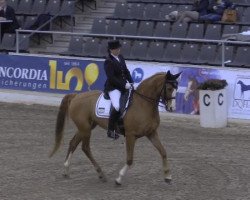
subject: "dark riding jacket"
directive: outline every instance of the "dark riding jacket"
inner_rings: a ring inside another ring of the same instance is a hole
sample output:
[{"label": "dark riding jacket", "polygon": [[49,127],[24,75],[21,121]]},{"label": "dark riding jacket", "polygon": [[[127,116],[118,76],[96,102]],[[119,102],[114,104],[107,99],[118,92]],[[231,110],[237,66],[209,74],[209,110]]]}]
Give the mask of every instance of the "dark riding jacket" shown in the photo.
[{"label": "dark riding jacket", "polygon": [[128,69],[126,65],[125,60],[122,55],[118,55],[119,61],[114,57],[110,54],[109,54],[104,63],[104,67],[107,77],[107,81],[106,79],[104,91],[107,92],[117,89],[122,92],[125,92],[125,86],[128,80],[129,83],[133,83],[133,80]]}]

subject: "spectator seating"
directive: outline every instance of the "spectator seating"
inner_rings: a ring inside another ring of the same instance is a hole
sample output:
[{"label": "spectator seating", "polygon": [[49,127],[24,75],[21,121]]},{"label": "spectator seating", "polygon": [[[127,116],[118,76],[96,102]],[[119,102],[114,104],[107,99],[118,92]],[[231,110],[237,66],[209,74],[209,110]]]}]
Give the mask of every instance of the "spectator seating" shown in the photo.
[{"label": "spectator seating", "polygon": [[129,13],[128,18],[131,19],[143,19],[144,15],[144,4],[139,4],[140,3],[136,4],[132,4],[130,8],[130,12],[129,10],[128,15]]},{"label": "spectator seating", "polygon": [[193,63],[198,64],[203,64],[207,65],[212,63],[213,62],[214,62],[216,55],[216,51],[217,45],[213,44],[203,44],[198,54],[197,59],[194,63],[192,60]]},{"label": "spectator seating", "polygon": [[187,34],[187,38],[194,39],[201,39],[203,38],[205,27],[204,29],[204,24],[196,23],[191,23],[188,30]]},{"label": "spectator seating", "polygon": [[37,18],[37,16],[27,16],[24,21],[23,26],[20,26],[24,29],[30,29],[32,25],[36,22]]},{"label": "spectator seating", "polygon": [[146,58],[144,59],[151,61],[159,61],[163,56],[164,48],[164,44],[165,46],[164,42],[153,42],[155,41],[151,42],[147,52]]},{"label": "spectator seating", "polygon": [[[6,51],[4,52],[11,51],[15,51],[16,47],[16,34],[10,33],[5,33],[3,36],[2,40],[0,44],[0,51]],[[29,47],[29,42],[30,42],[29,38],[27,34],[20,34],[19,37],[19,50],[23,52],[27,52]]]},{"label": "spectator seating", "polygon": [[132,59],[140,60],[144,60],[144,59],[146,56],[147,52],[147,48],[148,42],[146,41],[135,41],[131,49],[131,52],[129,58]]},{"label": "spectator seating", "polygon": [[171,26],[170,22],[158,22],[155,27],[154,34],[155,37],[170,37],[170,26]]},{"label": "spectator seating", "polygon": [[137,35],[142,36],[152,36],[153,34],[154,27],[154,23],[152,22],[148,22],[144,21],[142,22],[141,22],[139,26]]},{"label": "spectator seating", "polygon": [[98,57],[104,58],[107,54],[108,39],[102,39],[100,42],[99,48],[98,51],[99,49],[98,53]]},{"label": "spectator seating", "polygon": [[131,49],[132,45],[131,43],[133,43],[129,40],[122,40],[121,43],[122,47],[121,52],[125,58],[129,58],[130,56]]},{"label": "spectator seating", "polygon": [[208,24],[205,32],[204,39],[216,40],[220,40],[221,38],[221,30],[222,28],[220,24]]},{"label": "spectator seating", "polygon": [[179,61],[177,62],[184,63],[192,63],[197,61],[197,56],[193,56],[195,55],[198,55],[199,49],[199,45],[195,43],[196,44],[192,43],[186,43],[188,44],[184,44],[184,46],[181,52],[180,51],[181,56]]},{"label": "spectator seating", "polygon": [[110,20],[108,25],[107,28],[107,33],[109,34],[120,35],[122,30],[122,21],[120,20]]},{"label": "spectator seating", "polygon": [[83,40],[83,38],[81,37],[76,37],[75,36],[71,37],[71,38],[68,49],[66,52],[61,53],[62,55],[75,56],[80,56],[82,52]]},{"label": "spectator seating", "polygon": [[15,45],[15,38],[16,40],[15,34],[7,33],[6,32],[3,36],[0,46],[0,51],[12,51],[14,49]]},{"label": "spectator seating", "polygon": [[98,57],[99,53],[99,46],[100,48],[99,44],[100,40],[97,38],[89,38],[84,45],[83,50],[81,54],[82,56],[91,57]]},{"label": "spectator seating", "polygon": [[120,19],[118,18],[125,19],[128,15],[128,10],[129,12],[128,5],[125,3],[117,3],[115,8],[113,16],[115,17],[113,18]]},{"label": "spectator seating", "polygon": [[101,34],[106,33],[106,21],[104,19],[100,19],[96,18],[93,23],[91,32],[95,34]]},{"label": "spectator seating", "polygon": [[59,13],[60,9],[60,2],[61,4],[60,0],[49,0],[45,10],[45,13],[47,13],[51,15],[55,15]]},{"label": "spectator seating", "polygon": [[223,30],[222,35],[227,34],[234,34],[239,33],[239,29],[240,29],[239,25],[224,25],[224,26]]},{"label": "spectator seating", "polygon": [[[224,54],[225,58],[224,62],[227,63],[228,63],[232,62],[234,51],[234,46],[233,46],[227,45],[229,46],[225,46],[225,49]],[[210,62],[211,65],[219,65],[219,67],[222,63],[222,48],[220,45],[217,51],[216,56],[214,61]]]},{"label": "spectator seating", "polygon": [[[67,24],[69,22],[62,20],[66,17],[72,17],[73,21],[72,21],[74,25],[74,23],[75,1],[69,0],[7,0],[7,4],[11,6],[15,11],[17,20],[19,24],[22,29],[30,29],[36,22],[36,26],[33,26],[33,28],[37,28],[46,22],[42,19],[43,17],[37,18],[42,14],[46,15],[48,14],[52,16],[57,15],[60,17],[61,25],[63,21]],[[28,44],[30,39],[25,38],[27,42],[28,41],[24,46]],[[1,49],[5,48],[5,41],[2,45]],[[6,38],[2,38],[4,42]],[[41,21],[37,21],[38,18]],[[49,28],[50,30],[50,26],[48,26]],[[27,34],[26,36],[23,37],[27,37]],[[7,45],[10,46],[12,45]]]},{"label": "spectator seating", "polygon": [[158,4],[147,4],[145,8],[145,19],[151,20],[151,19],[155,20],[159,19],[160,7],[160,5]]},{"label": "spectator seating", "polygon": [[171,37],[176,38],[184,38],[186,37],[188,24],[186,23],[177,23],[177,22],[172,25]]},{"label": "spectator seating", "polygon": [[180,60],[180,56],[182,45],[180,42],[169,42],[165,48],[162,58],[160,60],[164,62],[178,62]]},{"label": "spectator seating", "polygon": [[30,14],[30,12],[32,7],[33,1],[31,0],[20,0],[19,4],[18,5],[16,10],[15,11],[16,14],[22,14],[26,15]]},{"label": "spectator seating", "polygon": [[231,62],[226,65],[234,67],[235,66],[246,67],[250,67],[250,47],[244,46],[238,46],[236,51],[235,58],[231,61],[233,62]]},{"label": "spectator seating", "polygon": [[[23,52],[27,52],[29,48],[30,39],[29,38],[27,34],[20,34],[19,37],[19,51]],[[15,48],[14,49],[15,51]]]},{"label": "spectator seating", "polygon": [[63,17],[68,16],[73,16],[75,11],[75,1],[73,0],[23,0],[7,0],[8,5],[9,5],[14,9],[17,16],[37,16],[41,14],[49,14],[53,16],[59,14],[59,16]]},{"label": "spectator seating", "polygon": [[137,35],[138,22],[136,21],[125,21],[124,26],[122,28],[122,35],[135,35],[133,36]]},{"label": "spectator seating", "polygon": [[16,18],[18,22],[18,23],[22,29],[24,26],[24,21],[25,17],[22,15],[18,16],[20,15],[17,15]]},{"label": "spectator seating", "polygon": [[[250,21],[250,2],[246,0],[237,2],[238,6],[239,20],[237,23],[224,23],[220,22],[211,24],[202,22],[181,23],[181,24],[166,20],[165,15],[175,10],[183,11],[190,10],[193,1],[179,0],[131,0],[124,3],[117,3],[114,12],[113,16],[110,16],[105,19],[95,19],[92,28],[92,33],[101,34],[122,35],[126,36],[120,40],[123,46],[122,52],[126,59],[165,62],[186,63],[204,65],[221,65],[222,51],[221,43],[213,41],[221,40],[223,35],[228,34],[235,34],[249,29]],[[237,45],[225,45],[225,64],[228,66],[237,66],[246,67],[249,62],[246,55],[243,60],[242,55],[249,53],[249,46]],[[106,53],[106,47],[108,39],[102,37],[89,38],[83,45],[83,50],[80,55],[92,57],[103,57]],[[140,36],[140,38],[125,38],[127,36]],[[191,41],[183,41],[186,39],[194,39]],[[164,38],[169,38],[169,40],[161,40]],[[178,41],[179,38],[183,40]]]},{"label": "spectator seating", "polygon": [[10,6],[15,10],[17,10],[18,5],[19,1],[20,0],[8,0],[7,2],[9,6]]},{"label": "spectator seating", "polygon": [[34,0],[34,2],[30,11],[30,14],[33,15],[37,15],[45,13],[46,5],[46,0]]},{"label": "spectator seating", "polygon": [[[127,1],[127,3],[117,3],[116,7],[115,8],[114,15],[106,18],[121,19],[146,20],[161,21],[165,21],[165,16],[171,12],[176,10],[179,11],[191,10],[192,6],[188,3],[184,1],[181,5],[178,4],[173,2],[169,3],[162,3],[160,4],[155,1],[141,2],[137,1],[131,2],[132,1]],[[238,12],[239,17],[239,21],[236,23],[243,24],[250,24],[250,18],[248,17],[250,12],[250,2],[249,5],[244,4],[240,4],[235,8]]]},{"label": "spectator seating", "polygon": [[156,21],[158,22],[150,21],[126,20],[100,19],[96,18],[93,23],[91,32],[97,34],[110,34],[119,35],[146,36],[163,37],[184,38],[197,39],[216,40],[220,40],[224,34],[232,34],[241,32],[248,29],[250,27],[246,25],[232,24],[213,24],[195,23],[197,22],[191,23],[176,23],[166,22]]}]

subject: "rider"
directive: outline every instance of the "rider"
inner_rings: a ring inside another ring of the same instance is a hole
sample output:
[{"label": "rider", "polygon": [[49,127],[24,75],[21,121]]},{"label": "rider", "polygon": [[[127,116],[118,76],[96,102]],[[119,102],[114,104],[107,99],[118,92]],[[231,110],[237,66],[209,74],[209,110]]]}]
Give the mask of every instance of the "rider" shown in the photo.
[{"label": "rider", "polygon": [[133,83],[133,80],[128,69],[127,68],[125,61],[122,55],[120,54],[121,46],[120,42],[117,40],[113,40],[109,42],[108,43],[108,52],[109,54],[106,59],[104,63],[104,68],[106,73],[107,79],[105,83],[105,87],[104,91],[109,95],[112,105],[115,108],[111,111],[108,125],[108,129],[107,136],[114,139],[118,139],[119,135],[115,132],[115,125],[118,120],[120,116],[120,98],[122,94],[127,90],[125,89],[130,89]]}]

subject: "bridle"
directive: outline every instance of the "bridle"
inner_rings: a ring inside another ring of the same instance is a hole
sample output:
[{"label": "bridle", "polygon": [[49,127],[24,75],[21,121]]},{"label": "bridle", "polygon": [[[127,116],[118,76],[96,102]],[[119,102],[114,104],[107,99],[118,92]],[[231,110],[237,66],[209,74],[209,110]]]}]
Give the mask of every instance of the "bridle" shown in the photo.
[{"label": "bridle", "polygon": [[[168,101],[176,98],[174,97],[167,98],[167,91],[166,87],[168,87],[165,85],[169,84],[174,88],[177,90],[178,86],[178,84],[177,80],[168,80],[166,75],[164,83],[158,96],[156,99],[146,96],[138,92],[133,88],[133,92],[144,99],[145,100],[154,104],[157,104],[157,107],[159,103],[161,103],[165,105],[163,106],[159,105],[160,107],[164,107],[167,111],[171,111],[172,110],[168,108]],[[161,98],[162,94],[163,91],[163,98]]]}]

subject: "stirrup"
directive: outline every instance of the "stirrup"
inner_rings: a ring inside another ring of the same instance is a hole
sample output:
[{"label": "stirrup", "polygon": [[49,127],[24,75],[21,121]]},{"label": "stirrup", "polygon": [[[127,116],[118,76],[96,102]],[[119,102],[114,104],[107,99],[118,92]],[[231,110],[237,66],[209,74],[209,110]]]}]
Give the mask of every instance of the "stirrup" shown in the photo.
[{"label": "stirrup", "polygon": [[119,135],[114,131],[110,131],[110,129],[107,133],[107,135],[110,139],[111,138],[115,140],[119,138]]}]

